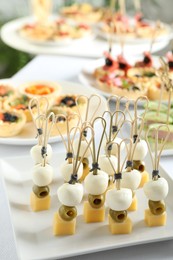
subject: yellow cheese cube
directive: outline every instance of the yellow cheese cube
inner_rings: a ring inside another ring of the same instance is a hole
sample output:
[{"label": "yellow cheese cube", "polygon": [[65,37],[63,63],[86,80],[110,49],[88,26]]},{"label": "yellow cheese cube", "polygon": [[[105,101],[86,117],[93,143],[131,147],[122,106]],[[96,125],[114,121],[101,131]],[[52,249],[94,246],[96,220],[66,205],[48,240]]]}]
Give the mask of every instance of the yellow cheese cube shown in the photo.
[{"label": "yellow cheese cube", "polygon": [[110,215],[108,216],[109,220],[109,228],[111,233],[114,234],[128,234],[132,232],[132,223],[129,217],[127,217],[125,221],[121,223],[118,223],[114,221]]},{"label": "yellow cheese cube", "polygon": [[74,219],[70,221],[66,221],[61,218],[58,211],[54,214],[53,225],[53,234],[56,236],[67,235],[71,235],[75,234],[76,226],[76,218],[74,218]]},{"label": "yellow cheese cube", "polygon": [[85,166],[83,169],[83,174],[81,178],[80,177],[80,181],[84,181],[85,177],[87,176],[90,171],[90,167],[89,166]]},{"label": "yellow cheese cube", "polygon": [[36,212],[36,211],[40,211],[47,210],[50,208],[51,203],[51,199],[50,195],[47,195],[47,196],[43,198],[39,198],[32,192],[30,196],[30,205],[32,210]]},{"label": "yellow cheese cube", "polygon": [[139,187],[140,188],[142,188],[143,187],[145,183],[149,181],[149,176],[148,172],[144,171],[145,172],[141,172],[141,181]]},{"label": "yellow cheese cube", "polygon": [[136,211],[137,209],[137,198],[135,194],[132,201],[132,202],[129,208],[128,207],[128,211]]},{"label": "yellow cheese cube", "polygon": [[163,214],[159,215],[153,215],[150,210],[151,209],[146,209],[145,212],[145,217],[144,219],[147,226],[151,227],[158,226],[162,226],[166,225],[167,215],[167,214],[165,211]]},{"label": "yellow cheese cube", "polygon": [[100,208],[96,209],[92,207],[91,206],[88,201],[85,201],[84,204],[84,209],[83,213],[84,215],[84,219],[86,223],[101,222],[103,222],[105,219],[105,208],[104,206]]}]

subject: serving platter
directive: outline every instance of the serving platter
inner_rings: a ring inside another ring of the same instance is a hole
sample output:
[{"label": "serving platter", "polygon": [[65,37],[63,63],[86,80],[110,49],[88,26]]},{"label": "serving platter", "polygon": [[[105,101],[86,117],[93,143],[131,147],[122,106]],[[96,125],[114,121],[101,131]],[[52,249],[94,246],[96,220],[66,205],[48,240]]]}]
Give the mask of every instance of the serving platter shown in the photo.
[{"label": "serving platter", "polygon": [[[29,203],[30,192],[32,188],[31,171],[33,164],[32,160],[29,156],[8,158],[1,160],[1,169],[4,180],[5,189],[8,200],[11,213],[11,219],[14,231],[19,259],[24,260],[50,260],[62,258],[100,251],[142,244],[151,243],[160,241],[173,239],[173,227],[172,223],[173,207],[172,201],[173,193],[173,181],[165,171],[160,166],[160,175],[165,178],[166,178],[169,184],[169,193],[166,200],[167,210],[167,223],[166,226],[150,228],[145,226],[144,219],[144,211],[147,207],[147,201],[142,189],[137,190],[138,206],[138,210],[135,212],[130,212],[129,215],[133,223],[133,229],[131,234],[127,235],[111,235],[109,231],[107,217],[103,223],[96,223],[88,224],[84,223],[82,214],[83,210],[83,202],[78,208],[77,227],[75,235],[58,237],[53,236],[52,231],[53,216],[60,204],[59,204],[56,193],[57,188],[63,183],[62,177],[60,175],[60,163],[64,160],[63,151],[53,154],[52,165],[54,168],[54,178],[53,182],[50,186],[51,191],[52,201],[50,210],[35,213],[31,211]],[[148,172],[152,172],[151,164],[148,156],[146,160],[146,165]],[[106,216],[107,216],[108,210],[106,206]]]},{"label": "serving platter", "polygon": [[[32,145],[37,143],[36,134],[37,136],[36,130],[33,124],[34,123],[26,123],[21,133],[13,137],[1,138],[0,139],[0,144],[17,145]],[[68,82],[64,81],[58,81],[59,85],[62,86],[62,91],[60,95],[67,94],[75,94],[84,95],[88,97],[93,94],[97,94],[95,90],[91,88],[87,88],[81,84]],[[101,100],[101,104],[98,110],[96,115],[98,116],[103,114],[107,107],[106,99],[104,97],[100,96]],[[5,79],[7,80],[0,81],[1,84],[1,82],[8,83],[9,81],[9,84],[17,88],[22,82],[19,82],[11,80]],[[54,137],[50,137],[49,142],[50,143],[57,142],[61,140],[61,136],[56,136]],[[90,115],[95,106],[94,102],[91,102],[91,107],[89,111]]]}]

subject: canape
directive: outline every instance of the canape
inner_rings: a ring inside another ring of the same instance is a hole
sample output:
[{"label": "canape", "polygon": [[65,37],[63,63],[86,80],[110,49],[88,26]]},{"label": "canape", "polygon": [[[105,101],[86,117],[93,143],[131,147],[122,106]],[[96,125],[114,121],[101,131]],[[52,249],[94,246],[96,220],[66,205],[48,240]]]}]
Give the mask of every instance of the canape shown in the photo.
[{"label": "canape", "polygon": [[26,117],[24,113],[17,111],[1,110],[0,113],[0,137],[9,137],[14,136],[20,133],[22,130],[26,122]]}]

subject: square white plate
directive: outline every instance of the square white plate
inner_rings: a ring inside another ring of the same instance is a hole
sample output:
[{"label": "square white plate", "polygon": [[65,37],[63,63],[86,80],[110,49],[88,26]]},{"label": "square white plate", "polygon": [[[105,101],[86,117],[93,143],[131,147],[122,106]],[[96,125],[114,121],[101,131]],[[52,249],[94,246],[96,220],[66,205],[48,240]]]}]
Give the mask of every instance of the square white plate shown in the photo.
[{"label": "square white plate", "polygon": [[[30,208],[29,201],[30,193],[32,188],[31,171],[33,163],[29,156],[22,157],[8,158],[1,160],[2,174],[4,176],[4,180],[6,192],[9,201],[9,205],[11,212],[11,219],[14,229],[16,240],[17,248],[20,259],[31,260],[37,260],[56,259],[71,256],[117,248],[165,240],[173,239],[173,223],[172,225],[173,207],[172,201],[173,193],[173,181],[161,167],[160,171],[160,175],[165,178],[166,178],[169,184],[169,194],[166,200],[167,210],[167,222],[166,226],[149,228],[144,224],[144,211],[147,207],[147,200],[143,193],[142,189],[137,191],[138,205],[138,210],[135,212],[130,212],[129,215],[133,223],[133,229],[131,234],[127,235],[111,235],[109,231],[107,217],[106,218],[105,222],[88,224],[84,223],[82,213],[83,203],[78,208],[77,227],[75,235],[58,237],[53,236],[52,229],[53,216],[59,207],[59,203],[57,199],[56,192],[57,188],[62,184],[62,179],[60,175],[59,165],[64,159],[63,150],[62,153],[54,154],[52,162],[54,169],[55,177],[53,183],[50,185],[52,198],[52,204],[50,210],[36,213],[32,212]],[[147,170],[151,173],[151,167],[150,160],[146,160]],[[106,208],[106,217],[108,212]]]}]

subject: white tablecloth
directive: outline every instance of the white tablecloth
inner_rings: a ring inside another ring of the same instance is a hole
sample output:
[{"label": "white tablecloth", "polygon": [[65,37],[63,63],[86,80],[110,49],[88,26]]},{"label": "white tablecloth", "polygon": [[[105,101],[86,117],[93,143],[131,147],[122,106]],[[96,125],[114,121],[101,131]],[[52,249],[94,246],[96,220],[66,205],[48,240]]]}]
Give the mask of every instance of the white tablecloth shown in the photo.
[{"label": "white tablecloth", "polygon": [[[55,81],[62,80],[72,80],[77,82],[77,76],[83,66],[89,60],[82,58],[71,58],[52,56],[38,56],[33,60],[25,67],[15,75],[14,74],[13,79],[17,81],[38,80],[42,79],[47,80],[51,80]],[[75,259],[89,260],[105,259],[109,260],[114,259],[119,259],[123,260],[128,259],[130,260],[147,259],[155,260],[153,259],[160,259],[173,260],[173,240],[143,245],[134,246],[126,248],[113,250],[92,254],[81,256],[72,257]],[[15,247],[15,241],[13,236],[8,207],[4,189],[2,184],[2,180],[0,178],[0,260],[18,260],[18,259]],[[4,145],[0,144],[0,158],[9,157],[13,156],[28,155],[30,147],[28,146],[16,146]],[[166,157],[162,158],[161,162],[165,169],[173,176],[172,157]],[[61,148],[62,144],[59,143],[58,145],[54,144],[52,146],[55,151]]]}]

